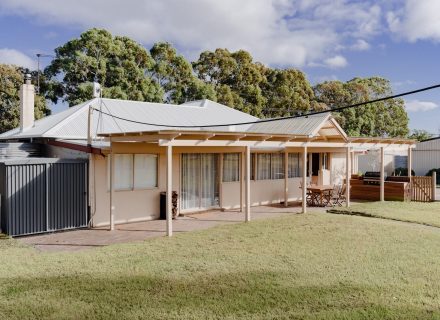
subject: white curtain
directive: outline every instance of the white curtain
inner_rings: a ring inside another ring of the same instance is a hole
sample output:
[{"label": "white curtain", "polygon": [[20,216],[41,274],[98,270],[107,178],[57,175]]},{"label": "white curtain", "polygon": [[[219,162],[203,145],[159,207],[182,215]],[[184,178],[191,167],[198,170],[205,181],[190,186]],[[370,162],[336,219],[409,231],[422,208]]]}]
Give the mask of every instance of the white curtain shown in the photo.
[{"label": "white curtain", "polygon": [[223,155],[223,180],[224,182],[228,182],[239,181],[239,177],[240,173],[239,166],[240,161],[239,156],[241,156],[237,153],[228,153]]},{"label": "white curtain", "polygon": [[300,158],[300,154],[298,153],[289,153],[288,158],[288,170],[289,174],[288,176],[289,178],[300,177],[300,162],[301,164]]},{"label": "white curtain", "polygon": [[271,154],[271,179],[284,179],[284,154],[280,153],[273,153],[275,154]]},{"label": "white curtain", "polygon": [[157,170],[158,162],[157,164],[158,156],[154,154],[134,154],[134,189],[150,188],[157,187]]},{"label": "white curtain", "polygon": [[201,160],[201,207],[206,208],[218,206],[219,202],[218,165],[218,154],[200,154]]},{"label": "white curtain", "polygon": [[270,159],[271,154],[267,153],[257,153],[256,156],[256,168],[257,170],[256,175],[256,179],[258,180],[262,180],[271,179],[271,168]]},{"label": "white curtain", "polygon": [[182,209],[203,208],[207,208],[214,207],[219,205],[219,181],[218,158],[218,154],[182,154],[182,193],[181,197],[182,201]]},{"label": "white curtain", "polygon": [[128,190],[132,189],[133,183],[133,159],[131,154],[115,154],[115,167],[114,174],[115,172],[114,181],[115,190]]},{"label": "white curtain", "polygon": [[182,154],[182,162],[181,173],[182,177],[181,196],[181,201],[182,209],[197,208],[199,207],[199,196],[200,174],[200,165],[199,167],[200,158],[198,154]]}]

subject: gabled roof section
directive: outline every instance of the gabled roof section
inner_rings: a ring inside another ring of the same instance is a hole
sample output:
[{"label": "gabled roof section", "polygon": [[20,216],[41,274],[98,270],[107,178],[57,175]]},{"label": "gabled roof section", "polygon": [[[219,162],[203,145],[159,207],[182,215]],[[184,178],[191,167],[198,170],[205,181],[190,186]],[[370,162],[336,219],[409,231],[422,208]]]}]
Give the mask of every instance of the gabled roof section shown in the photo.
[{"label": "gabled roof section", "polygon": [[340,138],[347,141],[347,136],[340,126],[332,117],[330,113],[322,113],[303,117],[284,119],[268,122],[256,123],[250,126],[247,130],[249,132],[271,134],[282,134],[313,137],[326,139],[331,138]]},{"label": "gabled roof section", "polygon": [[311,135],[321,126],[323,122],[329,118],[329,114],[320,114],[311,116],[277,120],[268,122],[256,123],[251,126],[246,130],[250,132],[261,133],[285,134],[300,135]]}]

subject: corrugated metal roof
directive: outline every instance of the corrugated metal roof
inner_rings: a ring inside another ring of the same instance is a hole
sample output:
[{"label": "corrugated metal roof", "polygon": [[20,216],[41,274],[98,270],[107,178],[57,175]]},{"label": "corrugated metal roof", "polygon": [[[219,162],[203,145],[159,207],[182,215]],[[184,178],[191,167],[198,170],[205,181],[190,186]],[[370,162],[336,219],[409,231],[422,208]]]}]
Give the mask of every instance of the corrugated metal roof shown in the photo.
[{"label": "corrugated metal roof", "polygon": [[287,119],[269,122],[257,123],[250,126],[251,127],[246,130],[250,132],[261,133],[303,135],[310,135],[314,134],[325,121],[329,118],[330,114],[324,114],[312,115],[312,116]]},{"label": "corrugated metal roof", "polygon": [[[219,126],[226,124],[258,121],[258,118],[218,103],[208,100],[194,101],[179,105],[177,105],[112,99],[103,98],[88,101],[59,113],[36,121],[34,127],[22,132],[17,128],[0,135],[0,139],[38,138],[73,139],[87,139],[88,110],[90,106],[103,112],[94,112],[93,119],[93,135],[113,133],[128,133],[167,130],[213,131],[242,132],[269,134],[280,134],[309,136],[318,134],[318,129],[324,125],[331,117],[329,113],[297,118],[243,125]],[[168,126],[149,125],[144,123],[157,124],[164,124]],[[143,123],[134,123],[123,119],[138,121]],[[191,128],[183,128],[177,126],[196,126]],[[212,125],[214,126],[201,128],[197,126],[205,126]]]},{"label": "corrugated metal roof", "polygon": [[[94,112],[93,121],[94,134],[103,133],[150,131],[165,129],[178,129],[177,125],[190,126],[202,126],[207,124],[220,125],[228,123],[245,122],[251,122],[259,119],[250,115],[209,100],[194,101],[186,104],[176,105],[122,100],[104,98],[91,100],[61,112],[36,121],[34,127],[22,132],[17,128],[0,135],[0,139],[7,139],[41,137],[68,139],[85,139],[87,134],[88,109],[90,105],[107,113],[121,118],[130,119],[141,122],[170,125],[170,127],[165,127],[135,123],[115,118],[111,116]],[[222,127],[222,130],[229,131],[233,129],[244,129],[243,127],[237,128]],[[198,128],[191,128],[192,131]]]}]

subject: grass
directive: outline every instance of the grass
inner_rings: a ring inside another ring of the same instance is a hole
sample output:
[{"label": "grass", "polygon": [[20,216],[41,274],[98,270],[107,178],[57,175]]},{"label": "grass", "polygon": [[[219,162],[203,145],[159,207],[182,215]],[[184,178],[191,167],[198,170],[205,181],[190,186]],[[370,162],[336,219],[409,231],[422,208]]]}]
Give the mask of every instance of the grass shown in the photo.
[{"label": "grass", "polygon": [[291,319],[440,319],[440,230],[417,225],[401,224],[386,220],[320,213],[308,213],[215,228],[208,230],[177,235],[172,238],[158,238],[139,243],[118,245],[72,253],[42,253],[21,245],[14,240],[0,240],[0,319]]},{"label": "grass", "polygon": [[373,217],[393,220],[416,223],[440,228],[440,202],[423,203],[411,202],[387,202],[369,202],[354,204],[349,208],[342,207],[329,210],[329,212],[334,213],[368,216]]}]

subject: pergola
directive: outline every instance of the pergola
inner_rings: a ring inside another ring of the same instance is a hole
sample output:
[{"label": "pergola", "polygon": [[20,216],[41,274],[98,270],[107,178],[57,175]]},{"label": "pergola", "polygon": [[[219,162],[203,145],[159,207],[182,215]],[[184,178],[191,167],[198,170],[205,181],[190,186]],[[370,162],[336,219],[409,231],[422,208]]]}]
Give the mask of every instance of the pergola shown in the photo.
[{"label": "pergola", "polygon": [[[344,152],[346,156],[346,205],[350,207],[350,178],[353,166],[353,155],[359,152],[374,149],[380,149],[381,157],[380,200],[384,201],[384,149],[407,150],[409,172],[411,172],[411,149],[415,144],[414,140],[394,138],[380,138],[348,137],[334,120],[320,127],[311,134],[306,135],[276,134],[257,132],[245,132],[213,130],[164,130],[123,133],[108,133],[99,135],[110,142],[110,229],[114,230],[114,166],[114,144],[127,143],[133,144],[140,143],[149,143],[166,149],[166,198],[167,208],[166,217],[167,221],[166,226],[167,235],[171,237],[173,232],[172,221],[172,184],[173,180],[172,163],[173,148],[186,147],[206,148],[213,147],[224,148],[225,152],[233,152],[227,150],[239,150],[241,155],[240,193],[242,197],[244,190],[244,203],[240,200],[241,209],[245,211],[244,220],[247,222],[251,220],[251,203],[250,199],[251,191],[250,177],[251,159],[251,148],[276,148],[284,150],[284,191],[285,203],[287,207],[288,193],[288,173],[287,158],[289,152],[297,152],[301,154],[302,168],[302,186],[307,185],[307,152]],[[302,212],[306,213],[307,209],[306,198],[306,188],[302,188]]]}]

